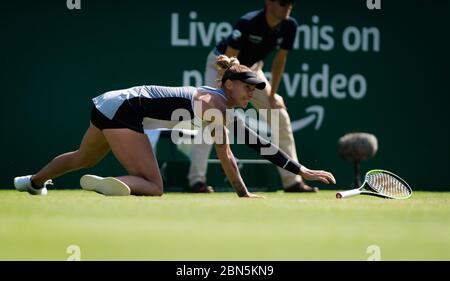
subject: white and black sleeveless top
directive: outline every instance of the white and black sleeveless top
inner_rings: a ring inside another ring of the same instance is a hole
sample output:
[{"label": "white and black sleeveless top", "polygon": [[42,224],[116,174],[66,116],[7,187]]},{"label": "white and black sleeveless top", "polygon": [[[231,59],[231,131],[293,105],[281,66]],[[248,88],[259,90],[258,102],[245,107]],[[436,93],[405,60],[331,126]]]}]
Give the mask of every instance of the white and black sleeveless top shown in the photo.
[{"label": "white and black sleeveless top", "polygon": [[223,90],[206,86],[196,87],[187,86],[183,87],[168,87],[151,85],[149,86],[139,86],[126,89],[111,91],[105,93],[92,99],[95,106],[99,111],[109,119],[120,123],[131,129],[143,132],[146,129],[159,129],[163,128],[172,129],[176,126],[178,128],[192,129],[194,118],[200,118],[194,112],[194,94],[197,92],[205,92],[220,96],[227,100]]}]

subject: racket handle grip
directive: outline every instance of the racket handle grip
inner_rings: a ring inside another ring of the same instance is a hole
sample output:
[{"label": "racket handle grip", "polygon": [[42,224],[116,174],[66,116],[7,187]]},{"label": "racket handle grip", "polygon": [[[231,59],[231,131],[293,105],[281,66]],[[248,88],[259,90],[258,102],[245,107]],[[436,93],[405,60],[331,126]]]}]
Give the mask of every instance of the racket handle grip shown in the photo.
[{"label": "racket handle grip", "polygon": [[361,191],[358,189],[354,189],[352,190],[344,191],[336,193],[336,197],[337,199],[349,197],[355,196],[361,194]]}]

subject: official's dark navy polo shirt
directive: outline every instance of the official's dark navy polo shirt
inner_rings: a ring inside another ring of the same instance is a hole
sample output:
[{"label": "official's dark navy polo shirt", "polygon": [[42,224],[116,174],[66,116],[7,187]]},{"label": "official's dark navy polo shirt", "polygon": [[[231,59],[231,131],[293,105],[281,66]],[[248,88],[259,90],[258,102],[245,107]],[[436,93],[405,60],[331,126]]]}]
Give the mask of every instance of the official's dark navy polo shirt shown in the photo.
[{"label": "official's dark navy polo shirt", "polygon": [[290,50],[293,48],[297,27],[297,22],[291,17],[281,22],[275,29],[271,29],[268,25],[265,18],[265,10],[259,10],[250,12],[241,17],[235,26],[232,33],[229,37],[222,40],[216,47],[217,51],[221,54],[225,53],[227,46],[229,46],[240,51],[238,58],[241,64],[251,66],[255,63],[266,58],[268,54],[278,47],[283,49]]}]

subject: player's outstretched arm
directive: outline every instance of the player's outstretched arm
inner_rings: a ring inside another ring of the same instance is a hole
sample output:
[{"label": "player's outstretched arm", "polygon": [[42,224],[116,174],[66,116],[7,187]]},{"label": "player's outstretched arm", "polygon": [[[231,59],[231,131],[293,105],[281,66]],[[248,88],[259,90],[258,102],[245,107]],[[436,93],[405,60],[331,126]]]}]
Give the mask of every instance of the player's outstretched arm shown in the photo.
[{"label": "player's outstretched arm", "polygon": [[227,177],[235,191],[239,197],[258,198],[264,198],[264,196],[257,195],[249,192],[240,174],[239,169],[234,156],[230,148],[227,134],[226,129],[224,127],[223,133],[224,139],[225,137],[225,142],[216,142],[215,146],[216,150],[216,154],[220,161],[223,169]]},{"label": "player's outstretched arm", "polygon": [[[321,170],[313,170],[309,169],[290,158],[290,157],[274,144],[262,138],[249,128],[239,119],[235,119],[234,126],[236,126],[238,132],[245,132],[242,134],[236,133],[238,138],[244,137],[245,144],[252,148],[260,155],[274,164],[282,168],[295,174],[298,174],[307,180],[313,181],[317,180],[329,184],[335,184],[336,182],[334,176],[329,172]],[[240,139],[240,143],[242,143],[243,139]]]}]

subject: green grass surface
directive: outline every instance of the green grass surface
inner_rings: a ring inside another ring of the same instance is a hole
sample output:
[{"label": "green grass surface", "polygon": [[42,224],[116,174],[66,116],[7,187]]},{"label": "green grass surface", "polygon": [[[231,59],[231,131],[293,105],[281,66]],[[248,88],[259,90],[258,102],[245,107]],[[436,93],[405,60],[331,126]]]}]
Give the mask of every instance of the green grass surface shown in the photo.
[{"label": "green grass surface", "polygon": [[366,260],[375,253],[366,251],[371,244],[379,247],[381,260],[450,260],[450,193],[426,192],[415,192],[411,199],[397,201],[365,196],[336,200],[332,191],[322,191],[318,194],[301,194],[265,193],[268,199],[241,199],[232,193],[201,194],[169,193],[160,198],[138,197],[108,197],[80,190],[60,191],[50,190],[48,197],[39,197],[3,189],[0,193],[0,260],[66,260],[70,255],[66,249],[71,245],[77,245],[81,252],[81,260],[297,260]]}]

